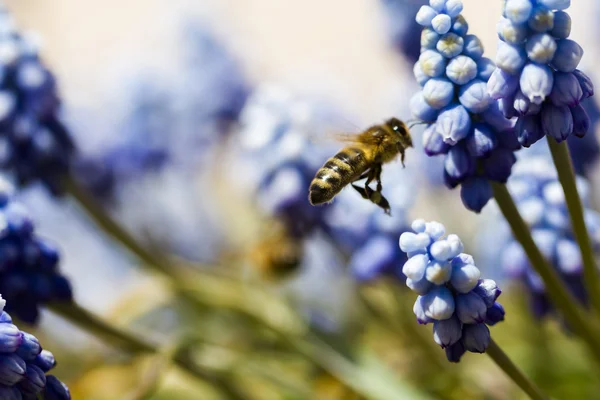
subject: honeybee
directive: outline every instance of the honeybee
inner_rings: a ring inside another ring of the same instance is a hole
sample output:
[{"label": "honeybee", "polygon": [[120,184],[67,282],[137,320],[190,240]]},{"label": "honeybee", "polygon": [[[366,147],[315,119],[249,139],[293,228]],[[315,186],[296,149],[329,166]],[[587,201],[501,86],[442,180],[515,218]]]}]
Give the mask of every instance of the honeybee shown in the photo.
[{"label": "honeybee", "polygon": [[254,246],[249,255],[250,260],[263,278],[274,280],[285,278],[298,271],[300,267],[302,250],[299,242],[292,237],[280,226],[273,226],[271,231],[267,234]]},{"label": "honeybee", "polygon": [[[386,214],[390,214],[390,207],[389,203],[382,193],[381,173],[383,164],[391,161],[400,155],[402,164],[404,167],[405,150],[413,145],[409,130],[405,123],[396,118],[392,118],[380,125],[374,125],[363,132],[342,139],[352,143],[341,150],[327,161],[317,172],[309,188],[309,200],[312,205],[317,205],[329,202],[349,183],[365,199],[369,200],[384,210]],[[364,187],[357,186],[355,182],[366,178]],[[374,179],[377,183],[375,191],[369,185]]]}]

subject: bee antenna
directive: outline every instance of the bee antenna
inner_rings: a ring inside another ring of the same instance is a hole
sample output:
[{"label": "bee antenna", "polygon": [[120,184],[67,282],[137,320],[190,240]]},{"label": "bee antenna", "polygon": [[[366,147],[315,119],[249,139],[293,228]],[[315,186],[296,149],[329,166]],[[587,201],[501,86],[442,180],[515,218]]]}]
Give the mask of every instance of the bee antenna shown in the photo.
[{"label": "bee antenna", "polygon": [[429,123],[421,120],[409,120],[408,122],[407,120],[408,126],[408,128],[411,129],[415,126],[421,125],[425,125]]}]

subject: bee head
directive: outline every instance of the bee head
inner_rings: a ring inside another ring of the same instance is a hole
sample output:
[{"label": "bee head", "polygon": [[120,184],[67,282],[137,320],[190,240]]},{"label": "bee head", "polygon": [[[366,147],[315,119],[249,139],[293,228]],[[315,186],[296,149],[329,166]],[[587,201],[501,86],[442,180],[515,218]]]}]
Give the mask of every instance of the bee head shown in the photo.
[{"label": "bee head", "polygon": [[409,147],[413,147],[412,140],[409,130],[405,123],[400,120],[396,118],[390,118],[386,123],[391,130],[396,133],[399,147],[403,147],[404,148]]}]

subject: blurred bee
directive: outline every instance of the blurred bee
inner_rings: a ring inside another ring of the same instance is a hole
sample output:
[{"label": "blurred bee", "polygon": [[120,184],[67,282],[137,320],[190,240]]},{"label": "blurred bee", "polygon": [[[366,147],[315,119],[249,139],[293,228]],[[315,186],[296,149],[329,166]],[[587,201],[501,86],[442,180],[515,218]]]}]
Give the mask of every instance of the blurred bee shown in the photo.
[{"label": "blurred bee", "polygon": [[[397,118],[391,118],[383,124],[373,126],[361,133],[341,139],[351,143],[326,162],[323,167],[318,170],[310,186],[309,193],[309,200],[312,205],[316,205],[330,202],[343,188],[349,184],[365,198],[382,208],[386,213],[390,215],[390,204],[382,194],[381,172],[383,164],[392,161],[399,153],[403,167],[406,148],[413,146],[412,141],[408,127]],[[364,187],[356,186],[355,182],[366,178]],[[374,179],[377,183],[375,191],[369,185]]]},{"label": "blurred bee", "polygon": [[279,280],[287,277],[295,272],[300,268],[302,251],[300,243],[283,230],[276,227],[271,233],[264,236],[252,249],[249,255],[254,268],[258,271],[263,278],[274,280]]}]

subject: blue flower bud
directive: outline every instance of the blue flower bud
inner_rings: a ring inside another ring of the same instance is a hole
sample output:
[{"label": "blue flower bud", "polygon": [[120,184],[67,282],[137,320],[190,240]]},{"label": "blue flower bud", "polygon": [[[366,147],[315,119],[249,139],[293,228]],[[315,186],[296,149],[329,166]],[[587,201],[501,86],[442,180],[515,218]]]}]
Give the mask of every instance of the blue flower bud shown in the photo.
[{"label": "blue flower bud", "polygon": [[569,0],[537,0],[538,4],[542,5],[550,9],[560,10],[564,10],[570,7],[571,1]]},{"label": "blue flower bud", "polygon": [[582,98],[583,94],[580,83],[579,82],[573,73],[566,73],[558,72],[554,74],[554,83],[553,88],[550,94],[550,99],[554,105],[559,106],[565,105],[571,107],[578,104]]},{"label": "blue flower bud", "polygon": [[42,350],[38,339],[34,336],[26,332],[21,332],[22,336],[22,341],[20,345],[17,349],[16,354],[20,356],[24,360],[28,362],[33,361]]},{"label": "blue flower bud", "polygon": [[421,280],[415,281],[409,278],[406,279],[406,286],[414,292],[420,295],[424,295],[428,293],[431,289],[433,285],[432,283],[427,280],[424,276]]},{"label": "blue flower bud", "polygon": [[0,323],[8,323],[12,324],[12,318],[9,314],[4,311],[0,313]]},{"label": "blue flower bud", "polygon": [[554,26],[554,15],[552,11],[544,6],[539,5],[534,8],[531,16],[528,21],[528,25],[533,31],[540,32],[546,32],[552,30]]},{"label": "blue flower bud", "polygon": [[487,157],[497,145],[497,140],[495,135],[488,125],[480,123],[474,124],[473,131],[466,139],[466,146],[470,155],[477,158],[480,157]]},{"label": "blue flower bud", "polygon": [[468,136],[471,126],[471,119],[467,110],[461,105],[455,105],[451,105],[441,111],[438,117],[436,126],[437,132],[441,134],[445,142],[451,145],[455,145],[460,140]]},{"label": "blue flower bud", "polygon": [[415,234],[410,232],[405,232],[400,235],[399,243],[400,249],[404,252],[412,252],[426,249],[431,242],[430,236],[425,233],[419,233]]},{"label": "blue flower bud", "polygon": [[[434,321],[433,320],[433,319],[427,316],[425,312],[424,302],[423,299],[423,295],[419,295],[421,296],[418,296],[415,302],[413,307],[413,311],[416,317],[419,324],[426,324]],[[431,285],[428,281],[427,283]]]},{"label": "blue flower bud", "polygon": [[461,15],[459,15],[454,22],[451,29],[452,32],[455,33],[460,36],[464,36],[467,34],[468,30],[468,24],[464,17]]},{"label": "blue flower bud", "polygon": [[463,146],[458,145],[450,148],[450,149],[444,160],[444,171],[455,181],[460,182],[462,181],[474,173],[475,164],[474,161]]},{"label": "blue flower bud", "polygon": [[450,234],[446,239],[446,240],[450,245],[450,258],[454,259],[456,257],[460,255],[464,250],[464,246],[458,235],[454,234]]},{"label": "blue flower bud", "polygon": [[428,255],[424,254],[420,255],[416,255],[409,258],[405,263],[402,269],[402,273],[410,279],[414,281],[418,281],[422,279],[425,273],[425,270],[430,261]]},{"label": "blue flower bud", "polygon": [[484,353],[490,343],[490,332],[488,327],[484,323],[480,323],[475,325],[463,325],[463,331],[462,340],[466,350],[471,352],[478,353]]},{"label": "blue flower bud", "polygon": [[574,75],[578,80],[580,84],[582,91],[582,98],[585,99],[594,95],[594,88],[593,84],[588,76],[581,71],[576,69],[573,73]]},{"label": "blue flower bud", "polygon": [[516,93],[513,93],[513,94],[507,97],[505,97],[499,100],[500,108],[505,118],[510,119],[516,116],[518,114],[517,113],[514,107],[514,100],[516,96]]},{"label": "blue flower bud", "polygon": [[517,75],[510,74],[498,68],[492,74],[489,79],[487,83],[487,89],[492,99],[498,99],[510,96],[517,90],[519,83],[519,76]]},{"label": "blue flower bud", "polygon": [[573,72],[577,67],[583,55],[583,49],[575,41],[568,39],[557,40],[557,48],[551,65],[557,70],[561,72]]},{"label": "blue flower bud", "polygon": [[534,104],[541,104],[544,100],[551,92],[554,82],[554,78],[552,70],[548,66],[529,63],[523,69],[519,82],[521,90],[526,97]]},{"label": "blue flower bud", "polygon": [[565,12],[561,11],[556,11],[554,14],[554,26],[550,33],[554,38],[560,39],[565,39],[570,36],[571,28],[571,19],[569,15]]},{"label": "blue flower bud", "polygon": [[451,82],[444,78],[432,78],[425,83],[422,91],[426,102],[432,107],[436,109],[440,109],[448,105],[452,100],[454,96],[454,86]]},{"label": "blue flower bud", "polygon": [[21,332],[15,325],[7,323],[2,323],[0,326],[0,353],[11,353],[15,352],[22,342],[23,338]]},{"label": "blue flower bud", "polygon": [[424,73],[419,62],[415,62],[413,69],[413,74],[416,80],[421,87],[425,85],[425,84],[430,78],[429,76]]},{"label": "blue flower bud", "polygon": [[412,96],[409,105],[411,112],[415,118],[417,118],[423,121],[435,121],[438,114],[438,111],[429,105],[425,100],[423,93],[419,91]]},{"label": "blue flower bud", "polygon": [[492,197],[493,193],[492,187],[487,179],[477,176],[469,178],[462,183],[460,193],[461,199],[466,208],[477,213],[479,213]]},{"label": "blue flower bud", "polygon": [[500,39],[510,44],[515,45],[519,45],[525,42],[527,38],[529,32],[527,26],[523,24],[516,24],[506,18],[502,18],[497,25],[497,32]]},{"label": "blue flower bud", "polygon": [[464,39],[464,47],[463,54],[469,57],[474,60],[478,60],[482,57],[484,50],[483,45],[478,37],[474,35],[466,35]]},{"label": "blue flower bud", "polygon": [[432,28],[438,33],[441,34],[445,34],[449,32],[452,25],[451,19],[449,15],[443,14],[439,14],[432,19],[431,24]]},{"label": "blue flower bud", "polygon": [[487,310],[485,324],[492,326],[499,322],[503,321],[505,316],[505,312],[504,308],[501,304],[496,302]]},{"label": "blue flower bud", "polygon": [[557,47],[555,39],[547,33],[539,33],[532,36],[527,40],[526,47],[527,55],[531,61],[541,64],[549,63],[554,57]]},{"label": "blue flower bud", "polygon": [[440,240],[433,242],[429,249],[429,252],[434,259],[438,261],[444,262],[449,260],[455,257],[457,255],[453,255],[452,249],[449,242],[446,240]]},{"label": "blue flower bud", "polygon": [[455,306],[454,296],[450,290],[443,286],[435,286],[426,294],[418,298],[422,300],[422,306],[426,316],[434,320],[444,320],[450,318],[454,312]]},{"label": "blue flower bud", "polygon": [[514,24],[519,24],[523,23],[527,21],[531,15],[532,11],[532,5],[531,1],[527,0],[507,0],[504,8],[504,12],[507,18],[511,20]]},{"label": "blue flower bud", "polygon": [[426,50],[421,53],[419,60],[420,65],[421,63],[421,68],[425,74],[431,77],[436,77],[441,76],[444,72],[446,68],[446,60],[441,54],[434,50]]},{"label": "blue flower bud", "polygon": [[460,103],[469,111],[476,114],[485,111],[488,107],[492,100],[489,95],[487,89],[487,83],[479,80],[474,80],[460,88],[459,99]]},{"label": "blue flower bud", "polygon": [[460,340],[462,336],[462,325],[455,315],[450,318],[445,320],[439,321],[435,321],[433,325],[433,333],[434,341],[443,348],[446,348],[454,344]]},{"label": "blue flower bud", "polygon": [[436,12],[441,13],[445,11],[446,1],[448,0],[430,0],[429,3],[430,5]]},{"label": "blue flower bud", "polygon": [[[504,130],[500,132],[496,131],[496,137],[498,141],[499,146],[497,147],[496,151],[500,148],[507,150],[515,151],[521,149],[521,145],[518,141],[518,137],[514,127],[509,128],[511,129]],[[516,120],[510,122],[511,124],[515,123],[516,125]]]},{"label": "blue flower bud", "polygon": [[497,132],[503,132],[508,130],[512,130],[513,126],[512,122],[504,117],[501,110],[498,102],[492,102],[486,111],[484,111],[481,115],[485,123],[489,124]]},{"label": "blue flower bud", "polygon": [[518,116],[534,115],[538,114],[541,110],[541,104],[537,104],[531,103],[528,97],[523,94],[519,89],[516,93],[513,103],[513,107]]},{"label": "blue flower bud", "polygon": [[36,357],[33,363],[45,372],[47,372],[54,368],[56,364],[55,358],[51,352],[46,350],[42,350]]},{"label": "blue flower bud", "polygon": [[424,28],[421,33],[420,45],[422,49],[435,50],[437,43],[441,36],[431,28]]},{"label": "blue flower bud", "polygon": [[46,377],[43,371],[38,367],[32,364],[28,364],[26,370],[25,376],[23,380],[18,384],[23,394],[35,396],[43,390],[46,384]]},{"label": "blue flower bud", "polygon": [[473,292],[480,296],[484,301],[487,308],[492,307],[502,292],[499,288],[494,280],[490,279],[481,279],[473,290]]},{"label": "blue flower bud", "polygon": [[587,113],[581,104],[578,104],[570,108],[573,120],[573,134],[580,138],[584,137],[588,131],[591,125],[590,119]]},{"label": "blue flower bud", "polygon": [[456,314],[460,321],[465,324],[474,324],[483,322],[486,316],[487,308],[483,299],[473,292],[470,292],[465,294],[458,294],[455,299],[456,303]]},{"label": "blue flower bud", "polygon": [[436,221],[431,221],[426,223],[426,226],[425,233],[429,235],[432,240],[437,240],[442,237],[445,233],[445,229],[444,225]]},{"label": "blue flower bud", "polygon": [[68,387],[53,375],[48,375],[46,378],[45,400],[71,400],[71,396]]},{"label": "blue flower bud", "polygon": [[26,364],[20,357],[13,353],[8,354],[0,354],[0,385],[12,386],[16,384],[22,380],[25,374],[26,370]]},{"label": "blue flower bud", "polygon": [[561,272],[565,274],[579,274],[582,270],[582,263],[580,250],[576,243],[571,240],[563,239],[558,241],[556,250],[557,260],[557,264]]},{"label": "blue flower bud", "polygon": [[443,141],[443,137],[437,132],[435,123],[426,128],[423,134],[423,145],[425,153],[430,156],[448,153],[449,145]]},{"label": "blue flower bud", "polygon": [[477,64],[472,58],[462,55],[452,58],[448,64],[445,70],[447,77],[453,82],[458,85],[463,85],[467,83],[473,79],[477,76]]},{"label": "blue flower bud", "polygon": [[446,3],[445,8],[445,12],[452,18],[459,16],[463,9],[463,5],[462,0],[448,0]]},{"label": "blue flower bud", "polygon": [[436,45],[437,51],[445,57],[448,58],[452,58],[458,56],[463,51],[464,45],[464,39],[460,36],[454,33],[447,33],[440,38]]},{"label": "blue flower bud", "polygon": [[481,57],[477,62],[477,72],[478,70],[477,78],[485,82],[487,82],[496,68],[495,63],[490,59],[485,57]]},{"label": "blue flower bud", "polygon": [[466,350],[462,342],[463,341],[459,341],[454,344],[450,346],[445,348],[445,350],[446,356],[449,362],[458,363],[466,351]]},{"label": "blue flower bud", "polygon": [[415,219],[411,224],[411,228],[414,232],[418,233],[422,233],[426,231],[427,225],[426,221],[423,219]]},{"label": "blue flower bud", "polygon": [[435,285],[442,285],[450,280],[452,269],[450,263],[448,262],[432,261],[427,267],[425,271],[425,279]]},{"label": "blue flower bud", "polygon": [[23,399],[22,395],[20,391],[17,387],[10,387],[2,385],[0,385],[0,398],[6,400],[21,400]]},{"label": "blue flower bud", "polygon": [[452,274],[450,283],[455,290],[461,293],[468,293],[476,286],[480,278],[480,271],[474,264],[471,256],[463,253],[456,257],[452,261]]},{"label": "blue flower bud", "polygon": [[496,57],[496,65],[509,74],[515,74],[519,73],[526,63],[527,59],[527,55],[525,51],[522,47],[514,46],[501,41],[499,41]]},{"label": "blue flower bud", "polygon": [[554,138],[558,142],[564,141],[573,131],[573,118],[569,107],[565,106],[556,106],[551,103],[545,103],[542,108],[541,115],[541,124],[542,130],[545,134]]},{"label": "blue flower bud", "polygon": [[530,115],[519,118],[515,129],[518,133],[518,139],[521,145],[525,147],[529,147],[545,136],[541,126],[541,118],[537,115]]},{"label": "blue flower bud", "polygon": [[516,157],[512,150],[504,148],[496,148],[488,157],[483,160],[483,167],[484,173],[487,178],[498,182],[505,183],[510,176],[512,168],[516,161]]},{"label": "blue flower bud", "polygon": [[417,13],[416,18],[416,22],[420,25],[424,26],[425,27],[430,27],[432,23],[433,18],[434,18],[439,14],[432,8],[425,5],[421,7]]}]

